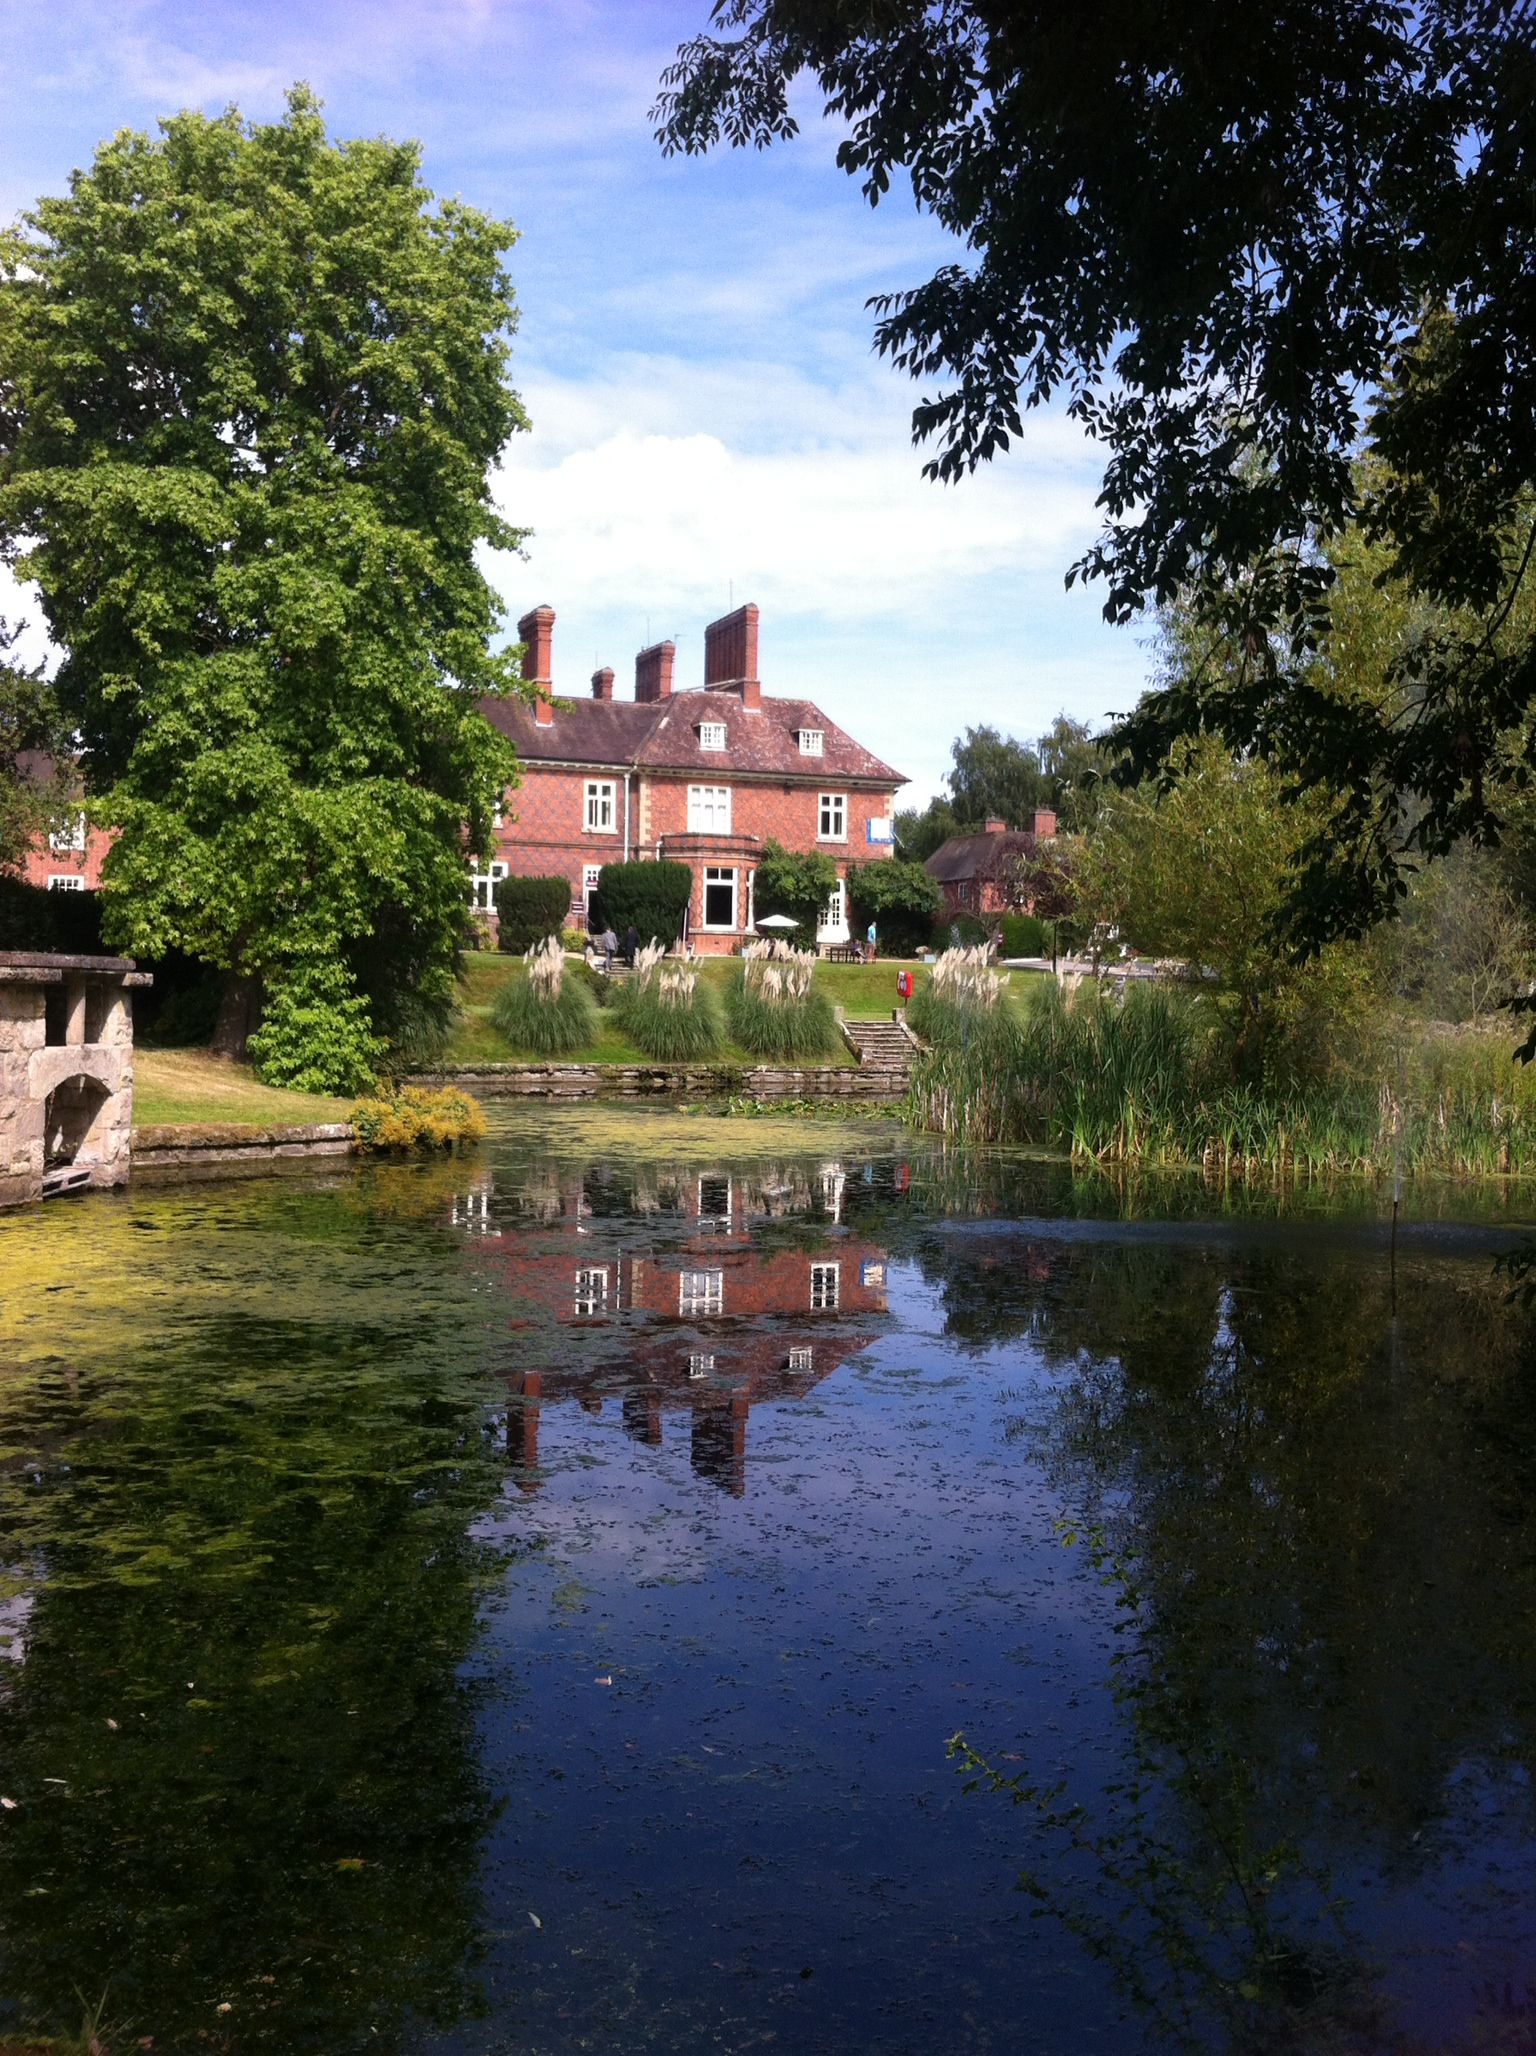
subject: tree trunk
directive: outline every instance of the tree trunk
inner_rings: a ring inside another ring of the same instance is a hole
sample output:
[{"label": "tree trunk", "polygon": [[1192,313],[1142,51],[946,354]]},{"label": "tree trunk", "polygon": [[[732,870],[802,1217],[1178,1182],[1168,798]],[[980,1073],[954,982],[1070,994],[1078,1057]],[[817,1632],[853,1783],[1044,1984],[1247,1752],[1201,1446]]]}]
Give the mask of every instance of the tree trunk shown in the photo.
[{"label": "tree trunk", "polygon": [[245,1061],[249,1038],[259,1025],[261,1013],[261,983],[257,976],[230,972],[226,975],[214,1032],[212,1046],[215,1053],[235,1061]]}]

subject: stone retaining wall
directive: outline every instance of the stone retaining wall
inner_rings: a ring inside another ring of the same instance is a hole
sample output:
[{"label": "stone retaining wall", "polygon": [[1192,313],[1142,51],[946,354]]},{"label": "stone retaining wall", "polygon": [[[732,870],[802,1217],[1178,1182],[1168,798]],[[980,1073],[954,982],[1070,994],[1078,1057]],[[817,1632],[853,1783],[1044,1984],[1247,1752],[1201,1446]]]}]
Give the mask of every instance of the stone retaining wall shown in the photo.
[{"label": "stone retaining wall", "polygon": [[548,1064],[492,1064],[418,1076],[410,1082],[430,1089],[452,1085],[483,1099],[526,1097],[554,1099],[665,1096],[696,1098],[739,1096],[764,1100],[841,1098],[895,1102],[904,1096],[905,1080],[886,1072],[830,1067],[796,1069],[764,1067],[745,1069],[710,1066]]},{"label": "stone retaining wall", "polygon": [[146,1169],[173,1168],[181,1171],[206,1166],[347,1155],[353,1148],[353,1130],[348,1123],[285,1125],[257,1128],[236,1124],[196,1124],[148,1125],[132,1131],[132,1164],[135,1175]]}]

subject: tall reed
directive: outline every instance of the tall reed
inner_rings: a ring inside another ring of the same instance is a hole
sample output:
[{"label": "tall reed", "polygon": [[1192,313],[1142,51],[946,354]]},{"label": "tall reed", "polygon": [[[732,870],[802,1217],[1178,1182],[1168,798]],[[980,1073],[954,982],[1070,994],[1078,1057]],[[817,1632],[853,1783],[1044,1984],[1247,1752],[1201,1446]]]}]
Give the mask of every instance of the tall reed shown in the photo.
[{"label": "tall reed", "polygon": [[667,958],[664,945],[654,941],[637,950],[633,970],[615,989],[610,1008],[627,1037],[647,1054],[661,1062],[703,1062],[718,1053],[723,1033],[721,1010],[712,988],[700,980],[698,967]]},{"label": "tall reed", "polygon": [[1509,1043],[1494,1037],[1439,1037],[1420,1031],[1409,1039],[1397,1077],[1366,1076],[1338,1085],[1234,1085],[1224,1068],[1221,1043],[1197,999],[1150,984],[1113,997],[1089,985],[1069,999],[1048,986],[1022,1018],[1011,1062],[1001,1067],[983,1046],[952,1038],[940,1041],[914,1067],[910,1112],[921,1125],[976,1142],[1030,1141],[1062,1149],[1081,1162],[1202,1167],[1210,1176],[1386,1174],[1400,1162],[1409,1173],[1536,1174],[1536,1080],[1512,1062]]},{"label": "tall reed", "polygon": [[814,985],[815,954],[778,941],[759,941],[744,947],[740,974],[730,990],[727,1009],[731,1035],[740,1047],[756,1055],[801,1061],[827,1056],[838,1046],[836,1017],[830,999]]},{"label": "tall reed", "polygon": [[512,1046],[529,1054],[545,1056],[569,1055],[592,1044],[597,1034],[597,1012],[591,997],[579,979],[565,977],[566,963],[559,936],[552,935],[523,953],[525,976],[509,980],[497,993],[491,1008],[491,1022]]}]

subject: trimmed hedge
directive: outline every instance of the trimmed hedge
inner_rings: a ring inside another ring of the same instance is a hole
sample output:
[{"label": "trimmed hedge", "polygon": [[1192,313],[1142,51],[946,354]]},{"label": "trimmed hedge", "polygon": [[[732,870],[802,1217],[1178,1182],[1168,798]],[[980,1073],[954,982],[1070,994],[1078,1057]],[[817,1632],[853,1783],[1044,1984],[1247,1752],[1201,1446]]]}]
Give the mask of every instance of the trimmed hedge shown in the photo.
[{"label": "trimmed hedge", "polygon": [[102,954],[100,895],[94,891],[60,892],[33,885],[9,874],[0,874],[0,949],[70,954]]},{"label": "trimmed hedge", "polygon": [[568,922],[572,896],[570,881],[564,877],[511,875],[499,881],[495,889],[498,924],[498,950],[519,955],[551,934],[560,935]]},{"label": "trimmed hedge", "polygon": [[654,940],[669,947],[681,940],[692,889],[692,872],[686,864],[670,861],[635,860],[602,866],[588,924],[597,933],[610,926],[621,942],[632,924],[642,946]]},{"label": "trimmed hedge", "polygon": [[1008,914],[1002,917],[1000,922],[1004,938],[1003,954],[1008,957],[1037,957],[1047,954],[1047,928],[1043,921],[1032,915]]}]

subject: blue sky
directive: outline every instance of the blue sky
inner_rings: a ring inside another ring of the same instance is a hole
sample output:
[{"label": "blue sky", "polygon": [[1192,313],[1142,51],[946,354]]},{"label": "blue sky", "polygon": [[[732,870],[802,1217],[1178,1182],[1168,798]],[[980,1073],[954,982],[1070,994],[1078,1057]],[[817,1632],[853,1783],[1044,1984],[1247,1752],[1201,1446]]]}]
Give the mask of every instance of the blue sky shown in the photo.
[{"label": "blue sky", "polygon": [[1038,415],[1011,454],[957,488],[925,483],[908,431],[916,387],[873,356],[868,295],[921,280],[953,247],[898,197],[872,212],[832,160],[837,138],[807,94],[802,138],[769,151],[666,161],[651,138],[646,114],[676,43],[705,24],[708,0],[268,0],[8,0],[0,108],[0,212],[7,217],[62,185],[103,136],[187,105],[274,116],[290,81],[306,79],[323,98],[333,135],[386,133],[420,139],[427,183],[514,222],[521,237],[510,259],[522,309],[513,372],[533,424],[503,462],[497,493],[509,519],[533,529],[525,557],[493,565],[512,618],[539,601],[554,606],[556,686],[579,692],[598,663],[612,664],[625,691],[638,647],[668,634],[677,640],[679,684],[702,678],[702,626],[734,601],[761,605],[764,688],[804,694],[909,775],[917,802],[939,785],[954,734],[978,721],[1033,736],[1062,708],[1093,720],[1133,703],[1149,666],[1144,637],[1104,625],[1096,592],[1063,591],[1063,571],[1095,533],[1096,455],[1061,416]]}]

